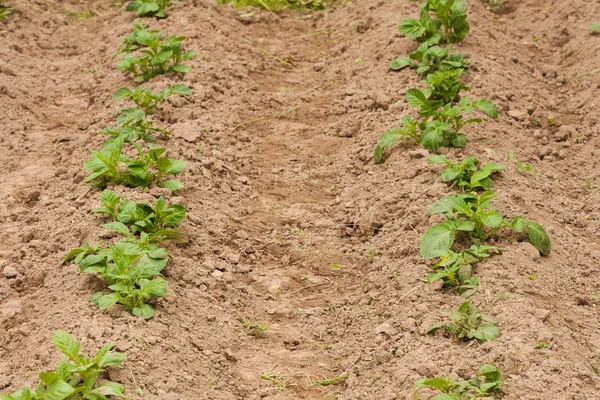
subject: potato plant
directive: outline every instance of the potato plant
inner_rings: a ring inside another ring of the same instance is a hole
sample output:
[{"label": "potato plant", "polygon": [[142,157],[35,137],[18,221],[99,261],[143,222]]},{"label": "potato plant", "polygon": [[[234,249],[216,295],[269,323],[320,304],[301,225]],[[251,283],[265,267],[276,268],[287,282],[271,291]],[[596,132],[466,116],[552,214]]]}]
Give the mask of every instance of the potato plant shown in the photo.
[{"label": "potato plant", "polygon": [[113,96],[113,100],[117,101],[124,100],[132,101],[136,106],[136,108],[129,108],[125,110],[141,110],[146,114],[152,114],[156,107],[162,102],[172,95],[176,94],[181,95],[191,95],[191,91],[188,86],[181,84],[173,84],[170,88],[166,88],[159,92],[154,93],[151,89],[138,86],[132,90],[126,87],[123,87],[117,90]]},{"label": "potato plant", "polygon": [[[90,245],[86,243],[68,253],[63,262],[73,260],[82,272],[93,274],[105,280],[112,293],[97,292],[90,300],[101,309],[106,309],[118,303],[124,306],[127,311],[138,317],[146,319],[152,318],[154,314],[154,307],[147,302],[167,294],[167,281],[163,279],[161,273],[170,258],[167,250],[152,243],[152,235],[142,233],[139,239],[130,237],[103,248],[101,243]],[[111,225],[106,228],[125,234]]]},{"label": "potato plant", "polygon": [[468,32],[470,28],[466,18],[466,14],[463,0],[426,0],[420,4],[421,12],[420,19],[405,18],[400,21],[398,29],[400,33],[408,37],[413,38],[422,43],[433,45],[440,43],[444,37],[447,44],[461,41]]},{"label": "potato plant", "polygon": [[135,11],[139,16],[146,17],[166,18],[167,17],[165,9],[173,5],[173,0],[133,0],[128,3],[127,7],[127,11]]},{"label": "potato plant", "polygon": [[53,372],[40,372],[39,377],[40,383],[35,391],[26,386],[20,391],[10,394],[0,395],[0,399],[5,400],[73,400],[78,399],[105,400],[116,397],[125,398],[124,385],[106,380],[102,381],[99,380],[106,368],[119,366],[126,358],[126,354],[112,351],[114,345],[110,344],[104,345],[93,358],[80,353],[81,344],[66,332],[58,330],[52,334],[52,341],[65,357],[60,360]]},{"label": "potato plant", "polygon": [[[102,206],[93,210],[94,213],[105,214],[115,219],[118,224],[112,223],[107,229],[112,230],[118,229],[118,232],[122,233],[127,236],[131,234],[137,234],[138,236],[142,233],[149,234],[152,242],[156,238],[160,238],[164,240],[180,240],[184,233],[172,229],[178,227],[186,215],[186,210],[184,206],[177,204],[172,204],[167,206],[163,196],[156,200],[154,207],[147,203],[143,202],[134,202],[126,199],[122,200],[117,194],[112,191],[107,189],[102,192],[101,197]],[[126,225],[124,227],[119,224]]]},{"label": "potato plant", "polygon": [[262,8],[272,11],[278,12],[288,8],[305,8],[317,10],[323,9],[327,6],[325,0],[217,0],[218,5],[231,4],[237,8],[251,6],[251,7]]},{"label": "potato plant", "polygon": [[450,53],[451,45],[445,47],[431,46],[425,43],[420,46],[415,52],[411,53],[409,57],[399,57],[391,61],[390,65],[390,69],[397,71],[409,67],[417,70],[417,73],[422,76],[426,76],[431,73],[438,71],[444,72],[455,69],[463,70],[468,68],[467,64],[469,60],[459,53]]},{"label": "potato plant", "polygon": [[[135,82],[141,82],[146,81],[157,75],[173,72],[185,73],[190,71],[191,67],[183,64],[184,61],[188,61],[197,54],[192,51],[183,52],[181,48],[182,42],[187,38],[184,36],[172,36],[165,40],[162,40],[163,35],[157,31],[152,31],[145,29],[140,25],[134,25],[134,30],[131,35],[125,37],[120,49],[118,53],[127,53],[123,59],[116,64],[119,71],[132,73],[135,77]],[[135,55],[124,49],[135,49],[140,55]]]},{"label": "potato plant", "polygon": [[495,171],[499,171],[505,169],[505,167],[496,163],[490,162],[481,167],[478,159],[471,155],[467,156],[463,161],[456,163],[449,160],[443,155],[437,155],[429,158],[427,163],[434,164],[444,164],[446,166],[441,175],[442,181],[458,186],[465,192],[473,192],[479,190],[490,190],[492,187],[492,181],[491,176]]},{"label": "potato plant", "polygon": [[469,299],[464,301],[458,309],[447,314],[450,322],[441,322],[436,324],[428,330],[428,334],[435,334],[439,329],[443,329],[445,333],[459,340],[467,340],[476,339],[483,342],[493,340],[498,337],[500,332],[499,328],[494,325],[495,321],[491,318],[481,314],[478,307],[471,303]]},{"label": "potato plant", "polygon": [[491,206],[491,200],[498,196],[491,189],[480,194],[468,193],[461,195],[450,195],[434,203],[428,210],[430,214],[443,214],[446,218],[445,222],[435,225],[428,229],[421,240],[420,249],[421,256],[426,258],[441,257],[446,255],[454,243],[457,232],[464,232],[474,244],[483,244],[496,232],[504,228],[510,228],[514,231],[519,233],[527,230],[530,243],[538,250],[541,255],[549,255],[551,248],[551,240],[542,226],[532,221],[526,221],[524,217],[517,216],[511,221],[502,216],[496,209]]},{"label": "potato plant", "polygon": [[473,275],[473,266],[482,259],[490,257],[491,253],[502,254],[501,249],[492,246],[480,245],[473,245],[469,248],[457,253],[449,250],[440,260],[430,267],[434,272],[427,277],[428,281],[442,280],[445,287],[450,287],[454,288],[455,292],[465,298],[469,298],[478,291],[479,278]]},{"label": "potato plant", "polygon": [[185,167],[185,161],[163,157],[166,148],[152,148],[146,153],[140,145],[134,142],[129,142],[139,154],[133,159],[123,153],[124,137],[118,137],[107,143],[101,151],[92,151],[93,157],[84,162],[84,167],[92,173],[83,181],[94,182],[99,188],[105,188],[109,183],[116,184],[123,184],[127,186],[147,188],[154,184],[174,191],[182,188],[183,184],[177,180],[164,180],[164,175],[175,175],[181,173]]},{"label": "potato plant", "polygon": [[[476,377],[468,381],[455,382],[447,378],[441,377],[421,379],[415,382],[416,388],[431,388],[437,390],[442,393],[438,395],[432,400],[473,400],[483,398],[493,400],[495,394],[502,394],[501,388],[504,383],[504,378],[496,366],[487,364],[480,367]],[[416,394],[414,398],[418,398]]]},{"label": "potato plant", "polygon": [[419,108],[420,120],[415,120],[410,115],[403,118],[401,128],[396,128],[384,133],[374,151],[374,160],[378,162],[382,161],[384,150],[399,140],[403,140],[423,145],[427,150],[435,152],[440,147],[464,147],[467,141],[466,136],[460,131],[468,124],[483,122],[481,118],[472,118],[466,119],[464,115],[477,110],[494,119],[498,117],[498,113],[494,104],[488,100],[477,100],[472,102],[468,96],[463,96],[457,104],[444,104],[443,100],[430,100],[428,96],[429,92],[416,89],[409,89],[406,95],[408,103]]}]

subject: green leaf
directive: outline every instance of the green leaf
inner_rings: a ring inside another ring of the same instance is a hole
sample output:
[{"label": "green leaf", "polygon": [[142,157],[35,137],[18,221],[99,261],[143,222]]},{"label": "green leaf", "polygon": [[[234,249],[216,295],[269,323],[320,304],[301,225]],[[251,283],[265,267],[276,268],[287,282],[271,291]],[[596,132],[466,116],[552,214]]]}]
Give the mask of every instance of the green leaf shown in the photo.
[{"label": "green leaf", "polygon": [[482,99],[482,100],[473,101],[472,106],[478,109],[490,117],[495,119],[498,118],[498,113],[497,109],[494,104],[494,103],[489,100]]},{"label": "green leaf", "polygon": [[381,137],[374,151],[374,158],[375,162],[380,162],[382,158],[384,150],[388,147],[392,145],[397,139],[401,131],[401,128],[396,128],[384,133]]},{"label": "green leaf", "polygon": [[524,231],[525,225],[525,220],[524,218],[520,216],[515,216],[511,224],[511,226],[514,231],[519,233]]},{"label": "green leaf", "polygon": [[471,338],[475,338],[482,341],[488,341],[496,339],[499,335],[500,331],[499,328],[493,325],[483,325],[470,331],[468,337]]},{"label": "green leaf", "polygon": [[186,73],[192,70],[193,69],[189,66],[181,64],[176,64],[171,67],[171,70],[175,72]]},{"label": "green leaf", "polygon": [[499,226],[502,222],[504,217],[500,214],[495,212],[485,212],[481,217],[481,222],[486,226],[491,228],[495,228]]},{"label": "green leaf", "polygon": [[170,89],[171,93],[175,94],[186,95],[191,95],[191,91],[188,86],[187,86],[183,84],[174,84]]},{"label": "green leaf", "polygon": [[600,30],[600,24],[594,24],[589,27],[590,30],[595,31]]},{"label": "green leaf", "polygon": [[106,382],[99,386],[98,386],[91,391],[90,390],[90,394],[98,396],[102,399],[108,396],[114,396],[118,397],[125,398],[124,393],[124,386],[113,382]]},{"label": "green leaf", "polygon": [[153,307],[148,304],[143,303],[140,307],[137,307],[132,310],[132,314],[140,318],[149,319],[153,317],[154,315],[154,311]]},{"label": "green leaf", "polygon": [[410,58],[406,57],[400,57],[393,59],[390,63],[390,69],[396,71],[401,70],[407,67],[411,67],[414,65],[412,60]]},{"label": "green leaf", "polygon": [[119,299],[119,295],[116,293],[112,293],[108,295],[104,295],[95,299],[94,300],[94,304],[95,304],[101,309],[106,309],[116,304],[117,303]]},{"label": "green leaf", "polygon": [[459,210],[465,206],[465,201],[461,199],[458,195],[450,195],[446,197],[439,200],[432,204],[428,210],[429,214],[452,214],[455,210]]},{"label": "green leaf", "polygon": [[120,100],[124,98],[128,97],[132,95],[132,91],[128,88],[126,87],[122,87],[118,89],[113,96],[113,100],[116,101]]},{"label": "green leaf", "polygon": [[525,223],[527,229],[529,240],[534,247],[539,251],[541,255],[546,256],[550,253],[551,249],[551,241],[549,237],[544,228],[540,225],[534,222],[529,221]]},{"label": "green leaf", "polygon": [[65,381],[59,378],[57,378],[51,382],[48,386],[44,395],[44,400],[63,400],[67,398],[76,391],[75,389]]},{"label": "green leaf", "polygon": [[406,94],[407,102],[411,105],[415,107],[421,107],[426,105],[427,103],[427,99],[425,95],[421,90],[412,88],[414,89],[409,89]]},{"label": "green leaf", "polygon": [[426,31],[426,27],[418,20],[410,18],[404,18],[400,20],[398,27],[399,32],[408,37],[416,39],[424,35]]},{"label": "green leaf", "polygon": [[436,389],[442,392],[447,392],[452,385],[452,381],[447,378],[439,377],[434,378],[428,378],[419,380],[415,382],[415,386],[420,388],[431,387]]},{"label": "green leaf", "polygon": [[184,187],[183,183],[177,180],[168,180],[162,182],[158,185],[159,187],[168,189],[174,191],[178,190]]},{"label": "green leaf", "polygon": [[167,208],[168,215],[165,220],[167,226],[172,227],[177,227],[186,216],[186,209],[184,206],[177,204],[171,205]]},{"label": "green leaf", "polygon": [[80,347],[80,343],[75,340],[71,335],[64,331],[58,330],[53,332],[52,341],[54,344],[61,352],[72,360],[76,362],[79,354]]},{"label": "green leaf", "polygon": [[131,233],[129,229],[126,225],[121,222],[115,221],[116,222],[107,223],[102,225],[103,228],[109,230],[109,231],[118,233],[122,234],[128,237]]},{"label": "green leaf", "polygon": [[420,253],[422,258],[432,258],[444,256],[450,249],[455,239],[455,232],[454,228],[450,227],[446,224],[438,224],[428,229],[422,238],[420,244]]},{"label": "green leaf", "polygon": [[109,352],[103,357],[99,360],[98,365],[101,367],[119,366],[126,358],[126,354],[125,353],[115,352]]}]

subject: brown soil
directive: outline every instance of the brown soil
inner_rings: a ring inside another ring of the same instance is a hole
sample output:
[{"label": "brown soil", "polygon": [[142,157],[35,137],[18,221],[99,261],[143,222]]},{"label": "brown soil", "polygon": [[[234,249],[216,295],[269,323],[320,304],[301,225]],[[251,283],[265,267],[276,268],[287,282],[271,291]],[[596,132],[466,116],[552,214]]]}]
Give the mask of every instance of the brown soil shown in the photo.
[{"label": "brown soil", "polygon": [[[452,190],[435,179],[441,169],[427,163],[423,150],[406,145],[395,145],[384,164],[374,164],[371,155],[379,136],[410,111],[403,94],[420,81],[415,71],[389,72],[389,59],[412,52],[415,42],[396,33],[398,18],[417,15],[416,3],[362,0],[319,13],[286,13],[278,17],[264,11],[243,19],[243,11],[217,6],[210,0],[187,0],[172,9],[167,20],[145,22],[165,33],[189,36],[185,47],[199,52],[183,81],[192,88],[193,96],[174,99],[161,109],[162,125],[175,133],[166,143],[170,155],[188,160],[188,167],[182,178],[186,187],[169,200],[187,205],[189,215],[182,226],[190,242],[168,247],[174,258],[166,270],[170,293],[159,302],[156,318],[146,322],[115,308],[104,314],[88,301],[103,283],[60,263],[67,251],[83,242],[109,238],[100,227],[102,220],[90,211],[99,204],[99,191],[83,183],[82,161],[103,142],[96,132],[114,120],[113,91],[133,82],[115,69],[113,53],[135,16],[104,1],[12,1],[16,10],[0,23],[0,163],[0,269],[18,271],[17,277],[0,276],[0,391],[9,392],[37,381],[37,371],[52,368],[59,358],[49,339],[54,329],[66,330],[83,340],[84,349],[91,352],[108,341],[129,354],[123,369],[111,371],[111,377],[126,384],[130,398],[163,399],[410,399],[415,379],[440,375],[467,380],[484,363],[495,363],[506,376],[505,399],[599,399],[600,380],[590,365],[600,366],[600,326],[597,306],[600,289],[600,189],[600,156],[598,59],[600,38],[587,29],[600,15],[600,3],[585,1],[511,0],[503,12],[495,15],[477,0],[469,1],[470,35],[455,48],[473,60],[466,79],[473,98],[490,98],[500,107],[501,118],[469,128],[467,148],[446,151],[456,159],[468,154],[510,166],[497,177],[498,207],[506,216],[524,215],[546,226],[554,242],[551,256],[542,258],[521,236],[505,234],[498,239],[505,253],[477,266],[481,286],[473,301],[497,321],[503,333],[497,340],[483,344],[463,344],[425,331],[462,300],[425,281],[428,262],[419,258],[419,237],[439,218],[427,216],[426,207]],[[265,337],[253,337],[240,321],[246,319],[271,325]],[[118,187],[117,191],[132,199],[157,197],[166,193],[152,188],[148,194]],[[537,169],[534,175],[519,173],[507,150]],[[330,386],[310,385],[315,381],[349,373],[348,381]],[[154,78],[150,85],[159,89],[180,78],[172,76]],[[82,21],[70,14],[92,9],[101,14]],[[285,387],[259,376],[271,370]],[[551,344],[550,349],[535,349],[538,341]]]}]

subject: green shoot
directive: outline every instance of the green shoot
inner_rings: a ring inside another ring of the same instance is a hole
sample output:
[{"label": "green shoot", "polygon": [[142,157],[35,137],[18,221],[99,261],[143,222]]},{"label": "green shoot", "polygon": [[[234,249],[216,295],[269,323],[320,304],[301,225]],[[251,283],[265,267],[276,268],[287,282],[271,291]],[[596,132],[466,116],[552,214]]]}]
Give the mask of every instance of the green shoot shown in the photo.
[{"label": "green shoot", "polygon": [[482,259],[490,257],[490,252],[494,252],[498,254],[503,254],[499,248],[482,245],[474,245],[458,254],[450,250],[436,263],[430,267],[436,272],[429,275],[427,279],[430,282],[441,279],[444,283],[444,287],[453,287],[456,293],[467,299],[477,292],[478,288],[479,280],[478,276],[473,276],[472,266]]},{"label": "green shoot", "polygon": [[105,400],[115,397],[124,398],[125,387],[121,384],[109,381],[99,382],[99,377],[104,374],[105,368],[119,366],[126,358],[126,354],[111,351],[113,344],[104,345],[93,358],[80,353],[81,343],[76,341],[73,337],[66,332],[58,330],[53,332],[52,342],[64,355],[57,365],[55,370],[51,372],[40,372],[39,377],[40,382],[35,393],[27,385],[21,390],[9,395],[0,395],[1,400],[69,400],[84,399]]},{"label": "green shoot", "polygon": [[592,24],[589,28],[591,31],[599,31],[600,29],[600,23],[596,24]]},{"label": "green shoot", "polygon": [[128,3],[127,7],[127,11],[135,11],[139,16],[146,17],[166,18],[167,16],[165,11],[165,7],[166,8],[173,5],[173,1],[169,0],[133,0]]},{"label": "green shoot", "polygon": [[[95,213],[106,214],[116,219],[116,222],[103,225],[106,229],[120,233],[124,233],[127,236],[131,233],[139,235],[142,233],[150,234],[152,242],[171,240],[181,240],[183,233],[172,229],[178,227],[186,214],[186,210],[184,206],[177,204],[166,206],[164,198],[160,197],[155,203],[154,207],[144,202],[134,202],[127,200],[123,200],[112,191],[107,189],[102,192],[101,199],[103,206],[93,210]],[[123,223],[126,227],[121,226]]]},{"label": "green shoot", "polygon": [[524,162],[517,158],[515,158],[514,152],[511,150],[508,151],[508,156],[509,160],[513,160],[514,159],[517,166],[517,171],[523,175],[526,171],[527,172],[532,175],[536,173],[536,171],[533,165],[534,164],[529,164]]},{"label": "green shoot", "polygon": [[0,20],[1,20],[8,16],[14,9],[9,7],[4,7],[5,0],[0,0]]},{"label": "green shoot", "polygon": [[160,103],[164,101],[170,96],[174,94],[183,95],[191,95],[191,90],[185,84],[175,84],[168,88],[164,89],[160,92],[154,93],[151,89],[143,88],[139,86],[132,90],[126,87],[123,87],[117,90],[113,96],[113,100],[117,101],[122,100],[129,100],[134,102],[137,108],[145,112],[145,114],[152,114],[154,110]]},{"label": "green shoot", "polygon": [[175,175],[181,173],[185,167],[185,161],[167,158],[162,156],[166,150],[162,148],[154,148],[145,153],[141,146],[135,143],[131,143],[138,152],[138,156],[132,159],[122,153],[124,142],[124,137],[117,137],[111,142],[107,142],[101,151],[92,151],[93,157],[84,162],[84,168],[93,173],[86,178],[84,182],[96,182],[97,187],[104,188],[110,183],[121,184],[132,187],[140,187],[147,188],[151,185],[156,184],[161,187],[173,190],[177,190],[183,187],[182,182],[175,180],[163,180],[163,175]]},{"label": "green shoot", "polygon": [[455,382],[447,378],[441,377],[422,379],[414,383],[417,388],[431,388],[436,389],[443,393],[435,397],[435,400],[474,400],[480,398],[494,399],[493,394],[502,394],[501,388],[504,383],[504,378],[497,368],[491,365],[486,364],[480,368],[476,377],[468,381]]},{"label": "green shoot", "polygon": [[442,257],[446,255],[454,243],[457,231],[464,232],[474,244],[482,244],[500,229],[509,228],[518,233],[527,230],[530,243],[544,256],[549,254],[551,249],[551,240],[541,225],[518,216],[511,221],[507,220],[491,206],[491,200],[497,196],[493,191],[489,190],[479,194],[469,193],[461,195],[450,195],[434,203],[429,209],[429,214],[443,214],[447,220],[428,229],[421,240],[420,251],[422,257]]},{"label": "green shoot", "polygon": [[170,258],[167,250],[151,242],[157,237],[142,232],[139,239],[129,235],[129,231],[123,223],[124,230],[118,230],[116,225],[106,224],[104,228],[127,235],[127,238],[102,249],[100,243],[91,246],[85,242],[81,247],[71,250],[64,259],[63,263],[73,259],[81,271],[95,275],[106,280],[112,293],[108,294],[99,291],[90,300],[101,309],[106,309],[118,303],[124,306],[127,311],[138,317],[146,319],[152,318],[154,314],[154,308],[147,302],[153,299],[165,296],[167,281],[161,277],[161,272]]},{"label": "green shoot", "polygon": [[249,333],[256,337],[265,337],[269,328],[269,324],[265,322],[261,323],[250,321],[252,320],[245,319],[243,321],[242,319],[242,324],[247,330],[248,328]]},{"label": "green shoot", "polygon": [[[443,31],[446,43],[453,43],[461,41],[468,32],[470,28],[466,18],[466,14],[463,0],[425,0],[421,5],[421,15],[419,19],[406,18],[401,20],[398,28],[401,33],[408,37],[413,38],[422,43],[426,43],[430,45],[438,44],[442,39],[441,27]],[[431,18],[430,11],[436,16]]]},{"label": "green shoot", "polygon": [[437,155],[429,158],[428,161],[431,164],[442,164],[447,165],[441,175],[442,181],[449,183],[455,184],[466,192],[472,192],[478,190],[489,190],[492,186],[492,182],[491,175],[496,171],[504,169],[506,167],[492,162],[488,163],[482,167],[479,167],[479,160],[471,155],[467,156],[462,162],[456,163],[446,159],[444,155]]},{"label": "green shoot", "polygon": [[[117,68],[119,71],[132,73],[135,77],[135,81],[146,81],[155,76],[172,72],[181,73],[189,72],[191,67],[181,63],[187,61],[194,57],[196,53],[192,51],[182,52],[181,47],[182,42],[187,38],[183,36],[172,36],[163,41],[161,32],[155,31],[150,31],[144,28],[142,24],[134,23],[134,31],[128,36],[124,37],[123,42],[118,52],[121,53],[128,53],[122,60],[117,63]],[[141,54],[137,57],[129,52],[130,49],[139,50]]]},{"label": "green shoot", "polygon": [[449,53],[451,47],[450,45],[443,48],[436,46],[430,47],[426,44],[422,44],[415,52],[411,53],[410,57],[400,57],[391,61],[390,66],[391,70],[400,70],[408,67],[416,69],[420,76],[425,76],[438,70],[444,72],[453,69],[466,69],[468,60],[462,54],[456,53]]},{"label": "green shoot", "polygon": [[377,163],[382,160],[384,150],[399,140],[406,140],[415,143],[421,143],[427,150],[436,151],[440,147],[464,147],[467,140],[466,136],[461,133],[462,128],[469,124],[483,122],[480,118],[465,119],[464,113],[471,113],[476,109],[494,119],[498,117],[498,113],[494,104],[488,100],[479,100],[471,102],[468,96],[462,97],[459,103],[455,105],[448,103],[444,105],[444,100],[429,100],[432,90],[409,89],[406,95],[409,104],[419,108],[419,113],[423,118],[418,121],[409,116],[405,116],[402,121],[403,128],[396,128],[383,134],[374,151],[374,158]]},{"label": "green shoot", "polygon": [[317,10],[323,9],[327,6],[324,0],[217,0],[218,5],[231,4],[237,8],[251,6],[251,7],[262,8],[272,12],[278,12],[288,8],[305,8]]},{"label": "green shoot", "polygon": [[495,326],[494,320],[487,316],[481,314],[478,307],[470,303],[470,300],[465,300],[458,309],[447,314],[450,321],[437,323],[427,332],[434,335],[439,329],[443,329],[446,333],[455,338],[461,340],[467,340],[476,339],[483,342],[493,340],[498,336],[500,332],[499,328]]}]

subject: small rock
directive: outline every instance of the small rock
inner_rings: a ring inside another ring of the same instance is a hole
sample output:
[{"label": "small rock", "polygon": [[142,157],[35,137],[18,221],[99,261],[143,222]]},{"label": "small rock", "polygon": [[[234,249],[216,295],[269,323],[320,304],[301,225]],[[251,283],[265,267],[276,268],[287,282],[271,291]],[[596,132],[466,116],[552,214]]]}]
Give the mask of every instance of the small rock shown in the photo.
[{"label": "small rock", "polygon": [[425,304],[420,304],[415,307],[416,310],[422,313],[425,313],[429,312],[428,306]]},{"label": "small rock", "polygon": [[409,330],[407,331],[413,332],[415,331],[417,327],[417,323],[415,319],[411,318],[407,318],[407,319],[401,322],[401,325],[404,330]]},{"label": "small rock", "polygon": [[394,336],[397,332],[398,331],[389,324],[385,323],[384,323],[376,327],[374,333],[378,334],[382,333],[386,334],[390,336]]},{"label": "small rock", "polygon": [[512,60],[514,63],[518,63],[519,62],[519,58],[515,55],[512,56]]},{"label": "small rock", "polygon": [[208,322],[214,322],[216,320],[216,316],[214,315],[208,315],[206,318]]},{"label": "small rock", "polygon": [[55,176],[58,177],[62,175],[67,173],[67,168],[63,167],[58,167],[55,172]]},{"label": "small rock", "polygon": [[524,120],[527,113],[523,111],[519,110],[509,110],[507,114],[514,119],[519,121],[523,121]]},{"label": "small rock", "polygon": [[282,167],[275,167],[277,168],[273,168],[272,171],[273,174],[277,174],[283,172],[284,168]]},{"label": "small rock", "polygon": [[576,134],[576,131],[574,127],[570,125],[562,125],[555,134],[554,136],[554,140],[558,142],[565,141],[569,139],[571,137]]},{"label": "small rock", "polygon": [[12,266],[5,266],[4,269],[4,274],[5,278],[10,279],[16,278],[18,275],[18,271]]},{"label": "small rock", "polygon": [[429,156],[429,152],[427,150],[423,149],[419,149],[417,150],[409,151],[408,154],[412,160],[412,158],[425,158]]},{"label": "small rock", "polygon": [[318,63],[314,65],[313,68],[314,71],[319,72],[323,70],[324,68],[324,64],[322,63]]},{"label": "small rock", "polygon": [[243,184],[247,184],[248,182],[248,178],[245,176],[239,176],[237,180]]}]

